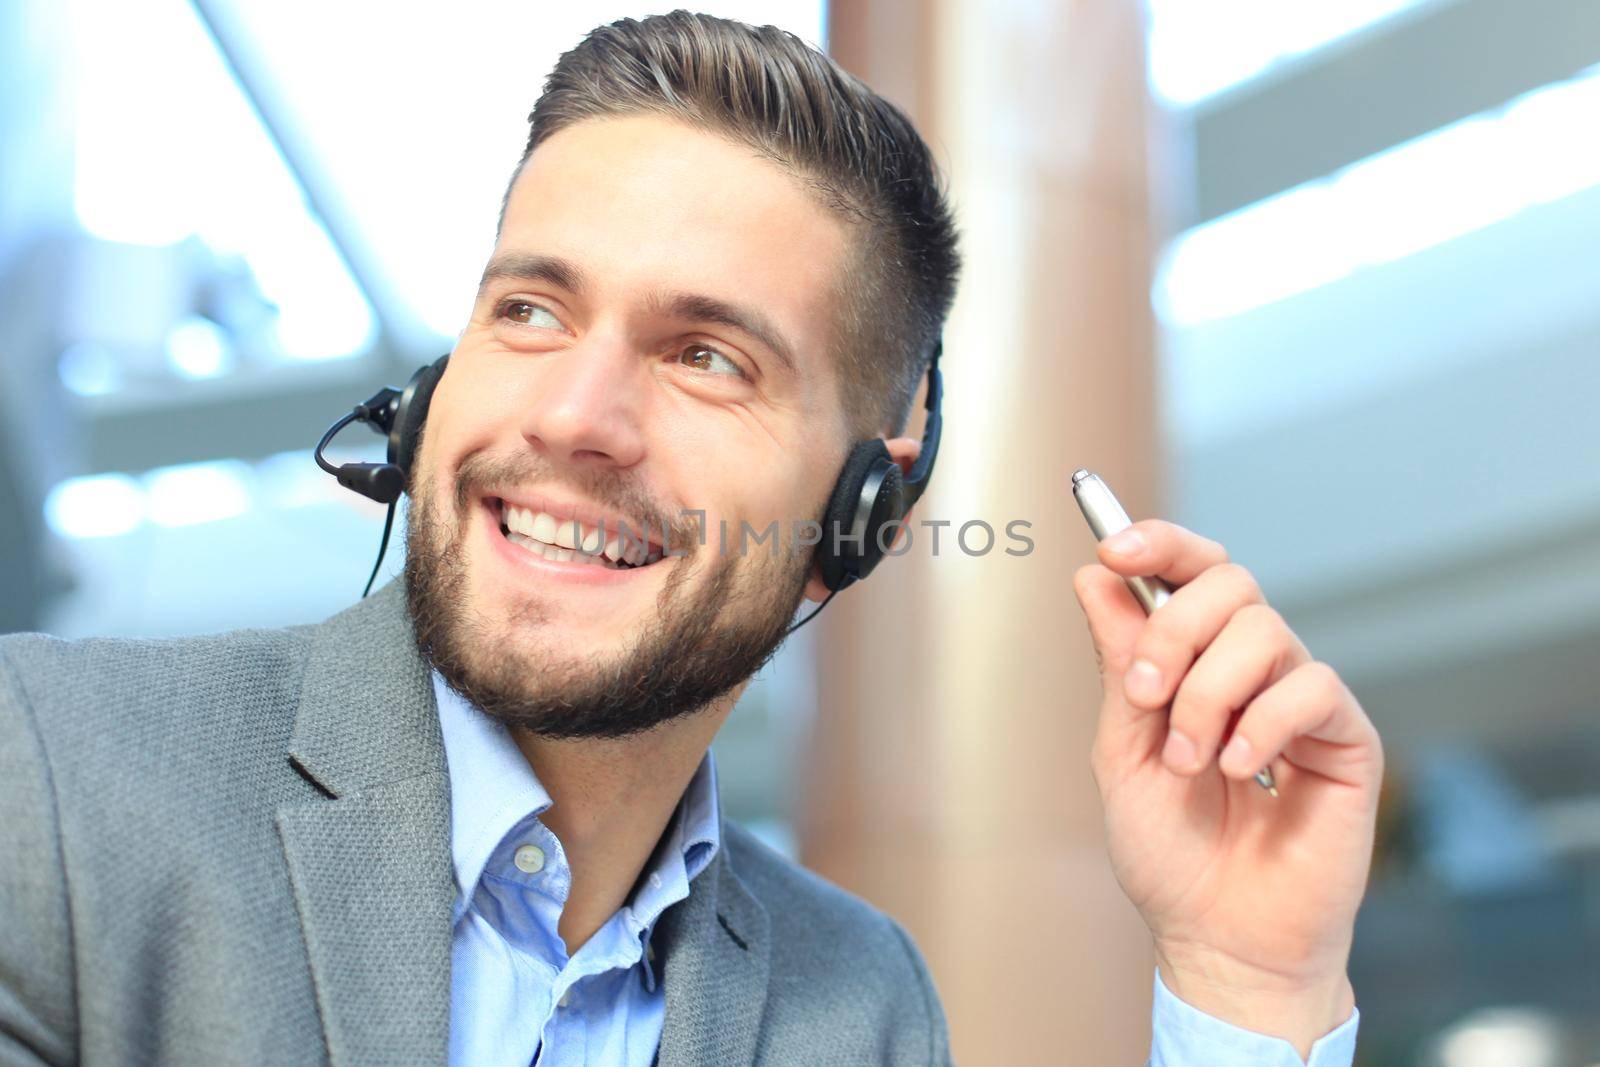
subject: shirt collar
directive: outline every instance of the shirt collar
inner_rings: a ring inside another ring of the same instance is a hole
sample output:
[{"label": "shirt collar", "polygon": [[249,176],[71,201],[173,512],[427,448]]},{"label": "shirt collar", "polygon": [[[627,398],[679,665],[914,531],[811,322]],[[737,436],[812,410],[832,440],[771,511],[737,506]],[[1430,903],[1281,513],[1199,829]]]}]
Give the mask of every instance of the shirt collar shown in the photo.
[{"label": "shirt collar", "polygon": [[[450,781],[452,862],[458,890],[453,919],[459,922],[492,854],[508,832],[527,816],[542,814],[553,802],[503,723],[486,715],[454,691],[436,671],[431,672]],[[684,793],[661,843],[649,859],[629,908],[649,927],[664,909],[687,895],[688,884],[709,865],[721,846],[714,761],[709,749]]]}]

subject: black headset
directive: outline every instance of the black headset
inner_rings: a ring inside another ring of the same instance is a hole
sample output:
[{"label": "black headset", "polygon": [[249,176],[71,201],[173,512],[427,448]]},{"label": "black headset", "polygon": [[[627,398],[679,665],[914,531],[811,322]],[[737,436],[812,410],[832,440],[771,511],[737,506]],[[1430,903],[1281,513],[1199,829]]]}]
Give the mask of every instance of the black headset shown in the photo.
[{"label": "black headset", "polygon": [[[935,343],[929,359],[926,416],[921,450],[910,471],[905,474],[890,456],[883,438],[861,441],[852,448],[833,489],[824,514],[815,559],[830,596],[792,630],[810,619],[840,590],[865,577],[877,566],[893,543],[897,527],[926,489],[938,450],[941,432],[942,380],[938,365],[943,344]],[[389,507],[378,559],[363,595],[367,594],[380,567],[392,525],[396,502],[405,490],[417,445],[435,389],[450,358],[448,354],[417,370],[402,391],[385,387],[331,425],[313,452],[316,462],[343,486]],[[346,426],[359,420],[387,438],[387,462],[332,464],[322,454],[335,435]]]}]

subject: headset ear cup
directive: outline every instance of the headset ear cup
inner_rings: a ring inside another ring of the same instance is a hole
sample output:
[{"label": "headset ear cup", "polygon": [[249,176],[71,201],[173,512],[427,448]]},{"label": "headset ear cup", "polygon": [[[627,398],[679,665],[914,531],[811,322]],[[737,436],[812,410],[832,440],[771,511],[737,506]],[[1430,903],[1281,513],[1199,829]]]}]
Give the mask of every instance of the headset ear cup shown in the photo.
[{"label": "headset ear cup", "polygon": [[877,489],[867,524],[867,536],[861,570],[857,577],[863,577],[880,562],[894,539],[893,526],[904,515],[904,480],[901,468],[891,460]]},{"label": "headset ear cup", "polygon": [[417,371],[403,393],[389,438],[388,461],[400,468],[409,487],[411,467],[435,389],[444,372],[449,356],[447,355]]},{"label": "headset ear cup", "polygon": [[[825,585],[830,591],[840,589],[850,581],[863,577],[870,571],[882,554],[876,542],[883,515],[896,506],[901,494],[900,472],[881,438],[858,443],[851,451],[836,483],[823,518],[821,539],[815,557]],[[865,535],[860,543],[848,540],[859,521]],[[870,483],[878,483],[871,499],[863,501],[862,497]],[[896,511],[886,521],[892,521],[900,517]]]}]

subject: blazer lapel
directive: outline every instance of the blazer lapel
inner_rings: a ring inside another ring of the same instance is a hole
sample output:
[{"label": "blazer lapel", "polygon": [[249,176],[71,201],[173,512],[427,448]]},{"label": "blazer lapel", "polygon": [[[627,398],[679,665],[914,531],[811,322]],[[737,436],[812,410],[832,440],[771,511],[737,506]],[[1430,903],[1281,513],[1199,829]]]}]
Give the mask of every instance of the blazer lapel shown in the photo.
[{"label": "blazer lapel", "polygon": [[666,998],[664,1027],[658,1058],[661,1067],[694,1067],[704,1064],[753,1064],[767,995],[770,964],[770,920],[765,910],[738,878],[728,858],[726,834],[723,847],[697,880],[688,898],[663,915],[655,942],[663,958],[663,982]]},{"label": "blazer lapel", "polygon": [[451,910],[455,892],[450,855],[449,783],[430,679],[414,645],[400,588],[394,583],[315,629],[290,748],[290,759],[328,798],[279,808],[277,822],[304,935],[330,1060],[336,1065],[443,1063],[447,1058],[450,1002]]}]

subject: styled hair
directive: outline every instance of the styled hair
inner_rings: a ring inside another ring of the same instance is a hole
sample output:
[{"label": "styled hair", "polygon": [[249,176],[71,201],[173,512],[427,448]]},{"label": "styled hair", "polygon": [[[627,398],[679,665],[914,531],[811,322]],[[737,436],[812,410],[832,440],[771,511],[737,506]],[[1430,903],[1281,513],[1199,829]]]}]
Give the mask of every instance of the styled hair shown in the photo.
[{"label": "styled hair", "polygon": [[954,297],[960,263],[953,217],[929,149],[905,114],[823,54],[785,30],[681,11],[639,20],[625,19],[597,28],[559,59],[529,117],[530,135],[512,183],[535,148],[558,131],[591,118],[657,113],[746,146],[790,173],[849,225],[855,238],[848,263],[835,282],[834,348],[847,423],[856,437],[903,432],[915,394]]}]

